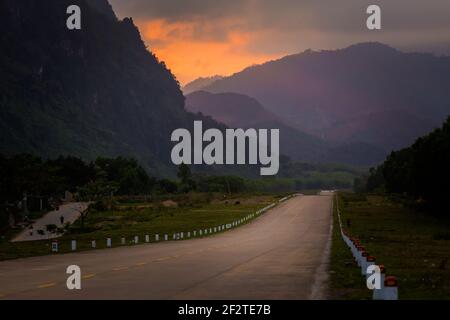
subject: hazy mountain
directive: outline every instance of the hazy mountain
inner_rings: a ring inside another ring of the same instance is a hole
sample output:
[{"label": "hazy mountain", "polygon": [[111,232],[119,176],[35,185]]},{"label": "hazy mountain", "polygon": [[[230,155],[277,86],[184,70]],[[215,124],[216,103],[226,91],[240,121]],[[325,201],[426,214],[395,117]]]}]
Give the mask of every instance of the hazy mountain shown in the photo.
[{"label": "hazy mountain", "polygon": [[394,149],[410,144],[416,137],[430,131],[441,123],[450,112],[450,57],[438,57],[431,54],[404,53],[385,45],[377,43],[362,43],[341,50],[314,52],[309,50],[303,53],[289,56],[257,66],[253,66],[231,76],[214,82],[203,89],[212,93],[233,92],[248,95],[257,99],[270,111],[299,129],[337,143],[361,143],[372,144],[388,152]]},{"label": "hazy mountain", "polygon": [[189,94],[195,91],[198,91],[218,80],[222,79],[224,77],[217,75],[216,76],[208,77],[201,77],[185,85],[182,89],[184,93],[185,94]]},{"label": "hazy mountain", "polygon": [[193,112],[199,112],[227,125],[228,127],[235,128],[276,129],[280,129],[280,152],[291,157],[293,160],[308,161],[318,161],[323,155],[326,145],[322,140],[290,127],[275,115],[267,110],[255,99],[244,95],[233,93],[227,93],[213,94],[203,91],[197,91],[186,96],[186,110]]},{"label": "hazy mountain", "polygon": [[299,161],[326,162],[337,162],[355,165],[371,165],[383,160],[385,153],[383,150],[367,143],[353,142],[342,145],[333,144],[311,135],[303,132],[291,126],[275,114],[267,110],[255,99],[245,95],[233,93],[222,93],[214,94],[203,91],[197,91],[186,96],[186,109],[192,112],[199,112],[225,124],[230,127],[235,128],[280,129],[280,150],[282,154],[289,156],[292,160]]},{"label": "hazy mountain", "polygon": [[188,111],[197,113],[198,112],[208,115],[232,128],[249,128],[254,127],[263,122],[273,122],[279,125],[285,125],[279,117],[267,110],[255,99],[242,94],[232,93],[224,93],[214,94],[204,91],[197,91],[187,95],[185,104]]},{"label": "hazy mountain", "polygon": [[[171,170],[170,154],[171,148],[170,136],[173,130],[180,127],[191,128],[194,116],[184,110],[184,97],[176,80],[163,64],[147,50],[132,19],[118,20],[107,0],[0,0],[0,48],[0,134],[0,153],[9,154],[27,152],[46,157],[55,157],[61,154],[68,154],[90,159],[99,156],[111,156],[122,155],[135,157],[153,173],[163,174]],[[69,31],[66,27],[67,7],[73,4],[80,5],[82,12],[82,30]],[[205,126],[219,124],[204,118]]]}]

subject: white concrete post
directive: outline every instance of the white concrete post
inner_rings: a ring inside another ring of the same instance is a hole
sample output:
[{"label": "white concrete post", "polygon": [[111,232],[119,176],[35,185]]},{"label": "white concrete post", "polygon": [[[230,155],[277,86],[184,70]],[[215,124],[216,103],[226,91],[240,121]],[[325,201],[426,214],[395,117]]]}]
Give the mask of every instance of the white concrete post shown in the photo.
[{"label": "white concrete post", "polygon": [[180,237],[182,240],[184,237],[184,232],[181,232]]},{"label": "white concrete post", "polygon": [[134,238],[134,244],[138,244],[139,242],[139,238],[140,237],[136,236]]},{"label": "white concrete post", "polygon": [[367,273],[367,268],[370,266],[375,264],[375,257],[371,256],[367,256],[365,260],[366,260],[365,265],[366,265],[365,274],[366,279],[367,279],[369,275]]},{"label": "white concrete post", "polygon": [[363,248],[361,247],[357,247],[355,253],[355,258],[358,266],[361,267],[362,267],[363,253]]},{"label": "white concrete post", "polygon": [[58,242],[56,239],[54,242],[53,240],[51,244],[52,246],[52,252],[56,252],[54,253],[58,252]]},{"label": "white concrete post", "polygon": [[385,269],[384,265],[379,265],[380,271],[380,289],[374,289],[373,292],[373,300],[382,300],[383,296],[384,287],[385,279]]},{"label": "white concrete post", "polygon": [[166,233],[164,236],[164,240],[167,241],[168,241],[168,236]]},{"label": "white concrete post", "polygon": [[123,236],[121,239],[121,244],[124,245],[126,244],[126,240]]},{"label": "white concrete post", "polygon": [[92,243],[92,248],[96,248],[96,240],[92,240],[91,245]]},{"label": "white concrete post", "polygon": [[145,242],[148,243],[150,242],[150,236],[149,235],[145,235]]},{"label": "white concrete post", "polygon": [[382,292],[382,300],[398,300],[398,284],[397,279],[393,276],[387,276],[385,279],[384,285],[384,289]]},{"label": "white concrete post", "polygon": [[106,245],[109,249],[112,245],[111,238],[107,238],[106,243]]},{"label": "white concrete post", "polygon": [[155,237],[155,241],[158,242],[159,240],[159,234],[156,234]]},{"label": "white concrete post", "polygon": [[188,232],[187,234],[187,238],[190,238],[191,236],[191,232]]},{"label": "white concrete post", "polygon": [[368,253],[364,251],[362,252],[361,253],[361,258],[360,263],[361,271],[361,275],[365,276],[366,274],[367,266],[367,261]]},{"label": "white concrete post", "polygon": [[71,243],[71,247],[72,251],[76,251],[77,249],[77,244],[76,240],[72,240]]}]

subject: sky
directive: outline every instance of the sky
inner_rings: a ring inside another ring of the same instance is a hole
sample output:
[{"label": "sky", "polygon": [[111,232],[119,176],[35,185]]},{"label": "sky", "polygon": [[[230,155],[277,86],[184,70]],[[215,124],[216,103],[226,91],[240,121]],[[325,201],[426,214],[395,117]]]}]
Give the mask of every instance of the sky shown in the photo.
[{"label": "sky", "polygon": [[[184,84],[199,77],[218,75],[230,75],[254,64],[258,64],[309,49],[322,50],[342,48],[358,42],[378,41],[408,51],[431,51],[441,54],[450,52],[450,0],[237,0],[109,0],[119,18],[132,17],[149,49],[165,62],[180,82]],[[367,8],[371,3],[381,6],[382,18],[382,30],[370,31],[366,28]]]}]

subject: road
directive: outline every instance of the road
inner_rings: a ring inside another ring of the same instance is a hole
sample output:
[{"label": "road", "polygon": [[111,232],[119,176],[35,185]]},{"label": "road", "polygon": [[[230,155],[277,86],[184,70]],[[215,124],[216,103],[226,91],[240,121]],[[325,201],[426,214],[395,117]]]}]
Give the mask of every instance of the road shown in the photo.
[{"label": "road", "polygon": [[[88,204],[80,202],[75,202],[66,204],[60,206],[59,210],[52,211],[47,213],[41,218],[36,221],[32,224],[33,228],[31,229],[26,229],[16,236],[12,241],[13,242],[27,241],[40,240],[50,239],[59,237],[62,234],[56,234],[54,233],[48,234],[46,230],[46,225],[55,225],[62,228],[65,223],[69,223],[71,224],[77,220],[80,216],[82,211],[86,209]],[[41,235],[36,231],[43,230],[46,234]],[[61,216],[65,218],[62,224],[61,222]]]},{"label": "road", "polygon": [[[206,238],[172,242],[167,242],[51,256],[39,257],[0,262],[0,298],[7,299],[278,299],[326,299],[328,253],[331,233],[331,215],[332,197],[328,195],[314,196],[297,196],[281,204],[250,223],[235,229]],[[66,268],[70,265],[79,265],[82,271],[82,289],[69,291],[66,286]]]}]

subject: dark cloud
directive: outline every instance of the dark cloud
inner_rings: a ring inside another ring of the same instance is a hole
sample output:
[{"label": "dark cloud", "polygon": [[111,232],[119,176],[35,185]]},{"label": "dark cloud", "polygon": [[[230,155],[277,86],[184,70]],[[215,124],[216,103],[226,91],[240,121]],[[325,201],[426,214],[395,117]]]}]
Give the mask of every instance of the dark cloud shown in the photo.
[{"label": "dark cloud", "polygon": [[[176,41],[209,42],[229,43],[230,60],[235,55],[253,54],[257,56],[281,56],[286,54],[299,52],[309,48],[317,50],[341,48],[358,42],[377,41],[402,49],[448,53],[450,46],[450,0],[109,0],[119,17],[131,16],[140,22],[162,20],[163,35],[159,38],[151,38],[150,46],[168,47]],[[372,4],[378,4],[382,10],[382,31],[369,31],[366,27],[366,8]],[[231,35],[242,34],[246,40],[238,43],[232,41]]]},{"label": "dark cloud", "polygon": [[170,21],[186,21],[198,19],[226,19],[232,17],[238,17],[246,21],[245,28],[272,28],[295,32],[294,28],[307,27],[331,32],[338,30],[352,31],[357,32],[364,27],[365,9],[369,4],[377,4],[382,7],[385,27],[394,30],[441,29],[445,28],[450,32],[450,1],[445,0],[308,0],[109,0],[120,16],[132,16],[139,19],[152,19],[161,18]]},{"label": "dark cloud", "polygon": [[182,21],[194,19],[201,17],[208,18],[219,18],[232,15],[238,15],[246,5],[246,1],[224,0],[140,0],[109,0],[115,9],[119,16],[132,16],[139,19],[147,18],[152,19],[162,18],[171,21]]}]

